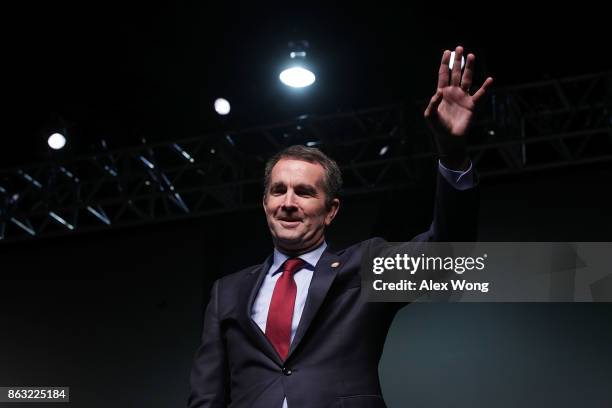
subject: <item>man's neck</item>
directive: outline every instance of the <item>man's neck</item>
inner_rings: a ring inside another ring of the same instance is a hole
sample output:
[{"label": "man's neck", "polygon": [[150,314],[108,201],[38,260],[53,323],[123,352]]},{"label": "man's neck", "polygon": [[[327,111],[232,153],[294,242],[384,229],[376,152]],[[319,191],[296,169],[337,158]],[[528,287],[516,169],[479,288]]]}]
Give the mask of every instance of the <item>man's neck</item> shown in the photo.
[{"label": "man's neck", "polygon": [[296,257],[313,251],[320,247],[325,241],[324,236],[320,241],[313,245],[305,248],[301,248],[296,250],[290,250],[282,248],[276,245],[275,246],[276,249],[280,252],[289,257]]}]

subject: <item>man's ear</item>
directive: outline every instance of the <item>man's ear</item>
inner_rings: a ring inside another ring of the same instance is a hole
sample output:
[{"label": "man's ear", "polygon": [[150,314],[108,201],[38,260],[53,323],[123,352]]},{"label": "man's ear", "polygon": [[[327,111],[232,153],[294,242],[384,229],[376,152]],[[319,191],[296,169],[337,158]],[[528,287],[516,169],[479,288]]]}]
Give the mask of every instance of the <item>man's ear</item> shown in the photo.
[{"label": "man's ear", "polygon": [[334,197],[331,204],[325,219],[325,226],[329,226],[335,217],[339,210],[340,203],[339,199],[335,198]]}]

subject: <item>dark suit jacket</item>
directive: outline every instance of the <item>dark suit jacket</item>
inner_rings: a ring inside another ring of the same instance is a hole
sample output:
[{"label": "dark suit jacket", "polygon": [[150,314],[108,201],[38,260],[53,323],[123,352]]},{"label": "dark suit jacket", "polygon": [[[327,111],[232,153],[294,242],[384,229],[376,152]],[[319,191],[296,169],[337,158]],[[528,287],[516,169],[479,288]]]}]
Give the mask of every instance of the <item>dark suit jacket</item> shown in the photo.
[{"label": "dark suit jacket", "polygon": [[[335,407],[356,408],[385,407],[378,378],[378,366],[388,330],[397,311],[403,303],[367,303],[360,296],[361,277],[359,269],[364,246],[384,242],[381,238],[373,238],[336,253],[326,250],[315,268],[304,310],[286,361],[282,361],[271,344],[251,317],[251,307],[272,261],[272,255],[262,264],[250,267],[220,279],[214,283],[209,304],[206,309],[201,345],[196,354],[191,375],[190,408],[221,407],[280,408],[286,395],[289,408],[314,408]],[[412,239],[419,241],[475,241],[478,199],[476,189],[460,191],[449,185],[443,177],[438,176],[434,217],[430,230]],[[330,266],[339,261],[339,267]]]}]

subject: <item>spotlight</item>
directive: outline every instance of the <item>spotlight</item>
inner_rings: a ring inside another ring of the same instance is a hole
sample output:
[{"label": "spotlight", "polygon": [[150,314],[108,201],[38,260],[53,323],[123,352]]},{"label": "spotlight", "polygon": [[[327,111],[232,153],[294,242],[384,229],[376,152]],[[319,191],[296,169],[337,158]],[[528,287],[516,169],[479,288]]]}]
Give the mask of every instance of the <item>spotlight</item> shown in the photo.
[{"label": "spotlight", "polygon": [[290,61],[289,66],[280,73],[279,78],[282,83],[293,88],[303,88],[312,85],[316,80],[315,74],[310,70],[306,61],[306,50],[308,49],[309,45],[307,41],[299,41],[297,42],[290,42],[289,46],[292,50],[290,53]]},{"label": "spotlight", "polygon": [[279,76],[280,80],[286,85],[295,88],[303,88],[311,85],[315,82],[316,78],[314,74],[310,71],[304,68],[300,67],[293,67],[283,70]]},{"label": "spotlight", "polygon": [[65,146],[66,142],[66,138],[60,133],[54,133],[50,135],[48,139],[48,143],[49,147],[55,150],[59,150],[63,148]]},{"label": "spotlight", "polygon": [[214,104],[214,108],[216,112],[220,115],[226,115],[230,113],[231,107],[229,101],[223,98],[219,98],[215,100]]}]

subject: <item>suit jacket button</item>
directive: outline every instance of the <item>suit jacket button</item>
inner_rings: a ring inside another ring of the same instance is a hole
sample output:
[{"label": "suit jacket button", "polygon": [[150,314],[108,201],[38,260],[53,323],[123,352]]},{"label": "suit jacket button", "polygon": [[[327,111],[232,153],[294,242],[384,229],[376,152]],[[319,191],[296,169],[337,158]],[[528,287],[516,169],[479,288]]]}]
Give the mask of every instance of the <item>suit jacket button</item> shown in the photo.
[{"label": "suit jacket button", "polygon": [[286,367],[282,367],[282,373],[287,376],[293,375],[292,374],[292,370],[290,368]]}]

